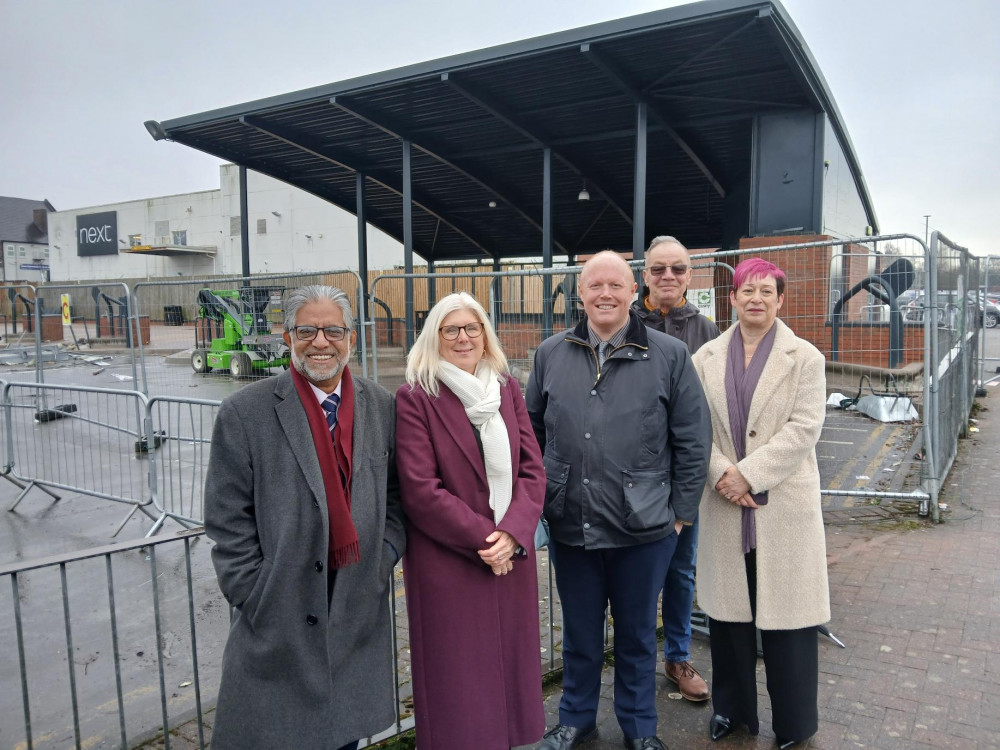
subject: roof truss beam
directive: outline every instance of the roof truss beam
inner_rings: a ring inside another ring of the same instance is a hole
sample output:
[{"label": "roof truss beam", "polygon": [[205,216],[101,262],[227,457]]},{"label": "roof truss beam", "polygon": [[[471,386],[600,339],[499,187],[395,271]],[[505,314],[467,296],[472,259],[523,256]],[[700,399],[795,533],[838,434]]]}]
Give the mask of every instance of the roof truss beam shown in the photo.
[{"label": "roof truss beam", "polygon": [[765,76],[783,73],[783,68],[771,67],[748,71],[739,75],[720,75],[689,80],[663,86],[659,85],[646,87],[642,92],[653,97],[660,93],[666,93],[694,89],[718,83],[727,84],[738,84],[748,81],[755,81]]},{"label": "roof truss beam", "polygon": [[669,117],[655,101],[640,91],[632,80],[588,42],[580,46],[580,50],[591,63],[609,80],[617,86],[637,104],[645,104],[649,112],[658,122],[680,149],[686,154],[721,197],[725,197],[726,191],[703,159],[672,126]]},{"label": "roof truss beam", "polygon": [[674,77],[692,65],[730,42],[745,31],[753,27],[758,23],[756,17],[717,40],[683,62],[663,74],[642,90],[646,94],[666,81]]},{"label": "roof truss beam", "polygon": [[[402,198],[403,194],[402,180],[393,173],[371,171],[371,165],[364,162],[342,149],[332,150],[306,135],[284,127],[268,124],[259,117],[251,116],[240,116],[239,121],[244,125],[322,160],[353,172],[360,172],[377,184],[396,194]],[[427,196],[422,196],[414,192],[413,203],[457,232],[485,254],[491,257],[496,257],[494,252],[486,247],[483,241],[477,239],[471,227],[463,227],[463,223],[447,218],[444,209]]]},{"label": "roof truss beam", "polygon": [[[319,198],[352,213],[356,210],[356,202],[353,197],[332,188],[327,182],[319,180],[302,181],[298,172],[293,174],[264,158],[252,157],[242,153],[220,152],[198,138],[185,134],[171,134],[171,140],[215,156],[227,162],[234,162],[239,165],[283,181]],[[402,225],[388,219],[370,207],[365,207],[368,221],[398,241],[402,243]]]},{"label": "roof truss beam", "polygon": [[552,155],[583,180],[586,180],[588,187],[602,196],[624,219],[630,227],[633,222],[632,215],[622,207],[624,202],[618,191],[611,189],[612,180],[603,174],[597,166],[578,157],[572,158],[552,146],[553,139],[540,128],[525,121],[523,117],[512,112],[507,104],[481,90],[475,90],[466,82],[457,80],[455,74],[443,73],[441,79],[468,100],[527,139],[537,144],[542,148],[552,148]]},{"label": "roof truss beam", "polygon": [[689,101],[698,101],[708,103],[719,103],[745,106],[770,108],[786,110],[801,110],[804,106],[800,103],[792,103],[731,98],[671,93],[657,93],[654,99],[671,99]]},{"label": "roof truss beam", "polygon": [[[426,134],[412,137],[413,131],[388,113],[378,111],[355,100],[342,97],[336,97],[330,100],[332,105],[394,138],[410,141],[412,147],[417,149],[463,176],[495,197],[541,233],[542,229],[540,221],[528,207],[528,202],[520,192],[494,175],[466,164],[461,164],[454,154],[449,154],[444,145]],[[555,235],[553,240],[562,251],[566,253],[566,242]]]}]

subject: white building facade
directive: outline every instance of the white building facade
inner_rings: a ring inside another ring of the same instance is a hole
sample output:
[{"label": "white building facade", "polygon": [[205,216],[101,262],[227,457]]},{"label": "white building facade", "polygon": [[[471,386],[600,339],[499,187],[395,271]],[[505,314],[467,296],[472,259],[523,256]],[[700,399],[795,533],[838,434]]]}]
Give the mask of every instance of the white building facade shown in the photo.
[{"label": "white building facade", "polygon": [[[242,267],[239,169],[235,164],[220,165],[220,189],[54,212],[48,216],[49,260],[51,281],[70,281],[117,278],[203,277],[220,274],[241,274]],[[248,227],[251,274],[359,269],[356,216],[319,198],[267,176],[247,170]],[[368,265],[370,269],[389,268],[402,263],[402,245],[370,225],[367,229]]]}]

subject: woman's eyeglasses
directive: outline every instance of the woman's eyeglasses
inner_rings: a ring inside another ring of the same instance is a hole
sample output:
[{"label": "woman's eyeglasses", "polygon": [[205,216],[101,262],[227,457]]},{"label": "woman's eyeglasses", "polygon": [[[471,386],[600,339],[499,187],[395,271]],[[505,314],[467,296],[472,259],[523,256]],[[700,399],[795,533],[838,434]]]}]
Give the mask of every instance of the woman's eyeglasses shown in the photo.
[{"label": "woman's eyeglasses", "polygon": [[656,265],[645,269],[652,277],[659,277],[664,275],[669,269],[674,276],[681,276],[687,273],[690,268],[690,265],[681,264],[669,265]]},{"label": "woman's eyeglasses", "polygon": [[475,338],[480,336],[483,331],[483,325],[475,322],[460,326],[449,325],[439,328],[440,335],[446,340],[454,340],[458,338],[460,332],[464,330],[466,334],[469,338]]}]

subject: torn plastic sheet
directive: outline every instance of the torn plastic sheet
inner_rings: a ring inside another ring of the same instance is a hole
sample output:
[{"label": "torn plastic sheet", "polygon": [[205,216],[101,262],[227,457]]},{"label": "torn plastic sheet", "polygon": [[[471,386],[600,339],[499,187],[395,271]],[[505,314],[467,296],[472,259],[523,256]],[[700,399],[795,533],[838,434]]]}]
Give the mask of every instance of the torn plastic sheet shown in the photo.
[{"label": "torn plastic sheet", "polygon": [[917,420],[918,416],[910,398],[897,396],[884,396],[866,395],[859,398],[855,407],[860,412],[872,418],[882,422],[896,422]]},{"label": "torn plastic sheet", "polygon": [[878,421],[885,422],[900,422],[918,420],[918,414],[910,398],[904,396],[886,395],[867,395],[854,399],[848,398],[838,392],[830,395],[827,401],[827,405],[850,410],[856,410]]}]

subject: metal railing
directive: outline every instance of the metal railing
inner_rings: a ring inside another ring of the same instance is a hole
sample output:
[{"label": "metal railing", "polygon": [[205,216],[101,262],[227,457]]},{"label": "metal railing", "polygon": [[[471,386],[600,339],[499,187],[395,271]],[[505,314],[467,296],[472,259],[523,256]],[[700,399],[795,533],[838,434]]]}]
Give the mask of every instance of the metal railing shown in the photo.
[{"label": "metal railing", "polygon": [[[205,716],[214,708],[221,672],[222,653],[229,627],[230,609],[218,590],[203,529],[125,542],[0,567],[0,592],[6,588],[10,595],[0,594],[0,638],[12,646],[0,652],[0,672],[7,687],[0,696],[0,746],[21,748],[134,746],[157,736],[168,749],[179,726],[201,749],[205,747]],[[402,733],[413,727],[405,600],[391,585],[396,708],[393,725],[362,742],[362,747]],[[551,629],[552,617],[543,617],[540,625],[542,640],[550,649],[541,657],[544,672],[560,666],[553,652],[561,645]],[[539,595],[553,610],[551,577],[539,571]]]},{"label": "metal railing", "polygon": [[70,491],[127,505],[132,507],[112,535],[117,535],[137,510],[153,517],[146,507],[151,503],[146,467],[136,458],[144,454],[146,401],[141,393],[80,386],[60,386],[35,383],[3,383],[0,404],[3,410],[6,451],[4,473],[24,487],[10,509],[14,509],[33,489],[38,488],[56,501],[61,497],[52,490]]},{"label": "metal railing", "polygon": [[[0,694],[0,744],[4,747],[129,747],[161,728],[165,748],[170,746],[170,729],[180,719],[193,718],[200,744],[204,748],[203,708],[217,688],[221,651],[227,632],[228,608],[219,605],[213,577],[207,584],[207,549],[194,552],[200,533],[180,536],[173,534],[0,566],[0,579],[9,579],[9,597],[0,596],[0,633],[9,646],[0,657],[0,674],[4,674],[5,688]],[[53,626],[61,609],[61,627]]]},{"label": "metal railing", "polygon": [[154,397],[148,401],[146,425],[148,445],[152,448],[149,455],[150,469],[149,479],[153,503],[160,515],[148,535],[155,534],[168,518],[188,527],[202,525],[204,517],[204,500],[203,493],[210,450],[212,431],[220,401],[200,399],[184,399],[172,397]]}]

